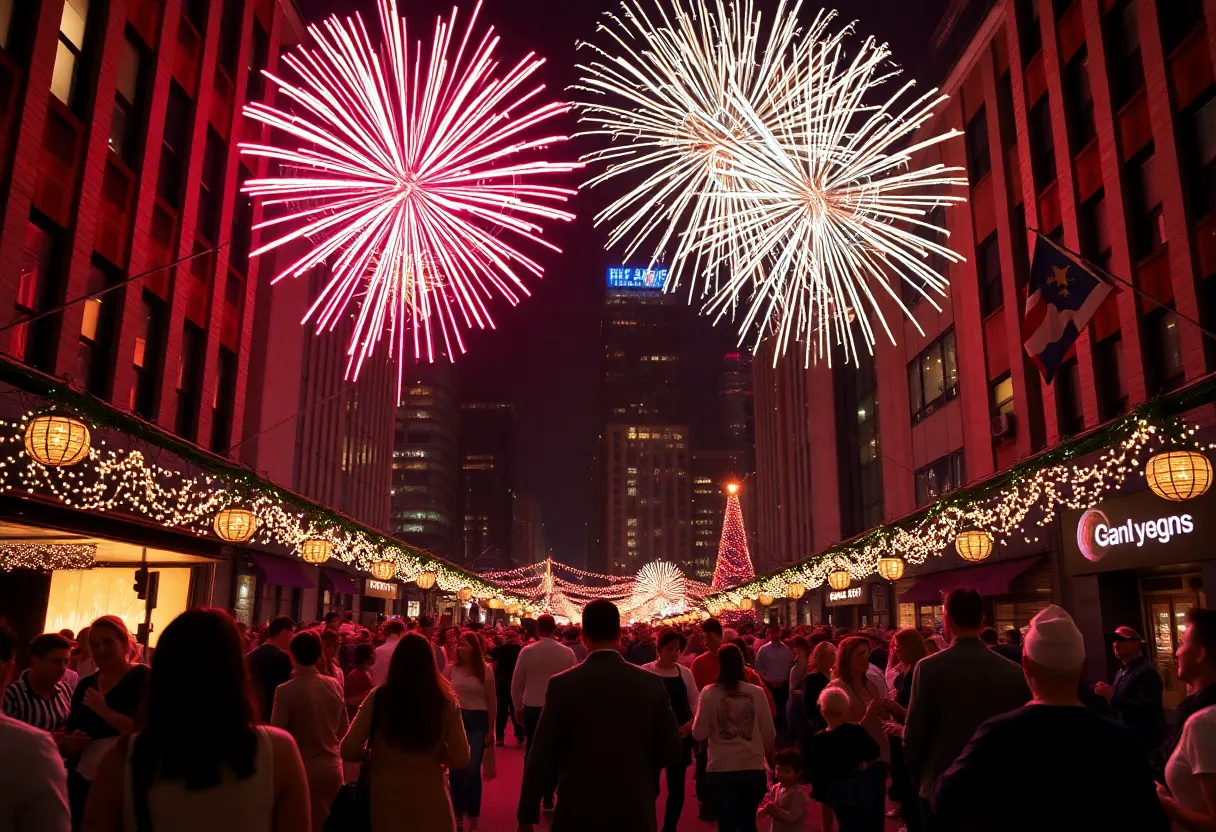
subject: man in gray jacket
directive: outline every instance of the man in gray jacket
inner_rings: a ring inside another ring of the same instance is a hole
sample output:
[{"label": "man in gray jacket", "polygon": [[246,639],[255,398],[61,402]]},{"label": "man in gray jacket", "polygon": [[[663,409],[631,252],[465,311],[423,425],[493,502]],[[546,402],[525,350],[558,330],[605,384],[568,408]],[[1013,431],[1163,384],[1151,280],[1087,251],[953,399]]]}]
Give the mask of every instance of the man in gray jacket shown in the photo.
[{"label": "man in gray jacket", "polygon": [[902,747],[912,781],[918,788],[926,818],[926,829],[935,829],[928,802],[937,778],[952,765],[979,726],[991,718],[1025,705],[1032,698],[1021,667],[987,648],[979,637],[983,624],[982,599],[975,589],[952,589],[945,599],[945,629],[953,641],[948,649],[922,659],[915,667]]}]

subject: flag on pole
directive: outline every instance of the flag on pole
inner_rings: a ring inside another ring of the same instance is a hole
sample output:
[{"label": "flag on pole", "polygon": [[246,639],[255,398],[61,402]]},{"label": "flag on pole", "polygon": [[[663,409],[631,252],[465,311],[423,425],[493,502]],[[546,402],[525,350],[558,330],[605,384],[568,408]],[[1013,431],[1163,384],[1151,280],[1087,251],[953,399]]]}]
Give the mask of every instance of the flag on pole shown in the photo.
[{"label": "flag on pole", "polygon": [[1038,367],[1046,383],[1052,382],[1067,352],[1114,287],[1098,275],[1097,269],[1082,258],[1063,249],[1038,232],[1030,274],[1022,333],[1026,352]]}]

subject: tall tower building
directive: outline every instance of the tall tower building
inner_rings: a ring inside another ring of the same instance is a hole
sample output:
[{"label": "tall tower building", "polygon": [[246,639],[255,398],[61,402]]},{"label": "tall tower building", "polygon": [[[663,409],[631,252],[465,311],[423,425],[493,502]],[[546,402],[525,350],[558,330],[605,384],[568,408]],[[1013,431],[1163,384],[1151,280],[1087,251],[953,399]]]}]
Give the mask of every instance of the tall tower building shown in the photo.
[{"label": "tall tower building", "polygon": [[719,383],[719,416],[724,448],[734,451],[744,450],[754,454],[752,377],[751,372],[752,356],[744,351],[731,351],[724,356],[722,373]]},{"label": "tall tower building", "polygon": [[722,530],[726,490],[726,485],[741,478],[741,452],[721,451],[693,451],[691,455],[691,498],[692,552],[686,573],[690,577],[707,584],[712,580]]},{"label": "tall tower building", "polygon": [[392,533],[401,540],[443,557],[453,556],[457,547],[459,454],[458,447],[459,405],[455,387],[454,370],[451,364],[443,361],[428,365],[416,365],[407,373],[402,400],[397,409],[393,458],[392,508]]},{"label": "tall tower building", "polygon": [[461,521],[461,536],[456,557],[464,566],[481,571],[510,568],[514,557],[513,524],[514,493],[512,489],[512,451],[514,428],[514,409],[510,403],[474,401],[460,404],[460,446],[459,505]]},{"label": "tall tower building", "polygon": [[666,269],[616,267],[608,269],[603,326],[602,429],[593,472],[595,499],[588,568],[611,574],[631,574],[647,562],[660,558],[686,566],[692,555],[688,430],[680,394],[682,384],[680,359],[684,310],[677,297],[662,293],[669,273]]}]

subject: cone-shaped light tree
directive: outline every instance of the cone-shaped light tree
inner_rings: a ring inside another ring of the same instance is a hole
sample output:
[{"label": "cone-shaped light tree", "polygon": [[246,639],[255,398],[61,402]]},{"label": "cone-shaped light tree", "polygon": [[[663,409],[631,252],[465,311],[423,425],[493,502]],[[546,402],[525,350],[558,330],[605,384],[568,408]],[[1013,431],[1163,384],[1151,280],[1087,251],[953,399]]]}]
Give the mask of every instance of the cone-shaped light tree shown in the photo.
[{"label": "cone-shaped light tree", "polygon": [[755,574],[748,547],[740,501],[738,495],[740,487],[738,483],[730,483],[726,487],[728,497],[721,537],[711,586],[714,591],[721,591],[751,580]]}]

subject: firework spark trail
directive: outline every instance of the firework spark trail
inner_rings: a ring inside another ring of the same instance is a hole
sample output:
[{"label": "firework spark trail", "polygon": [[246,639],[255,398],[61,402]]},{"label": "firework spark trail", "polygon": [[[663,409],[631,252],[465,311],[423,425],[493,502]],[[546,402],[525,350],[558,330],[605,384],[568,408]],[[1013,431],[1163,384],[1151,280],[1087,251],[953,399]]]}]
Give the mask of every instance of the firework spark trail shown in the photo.
[{"label": "firework spark trail", "polygon": [[[940,241],[948,232],[924,219],[933,208],[966,200],[953,189],[967,186],[960,169],[921,160],[939,144],[962,133],[951,130],[925,138],[920,135],[946,97],[935,91],[909,96],[912,84],[897,85],[889,50],[872,39],[845,50],[852,26],[828,32],[834,13],[821,13],[805,31],[797,29],[798,1],[780,3],[767,40],[751,0],[650,0],[657,11],[647,15],[640,0],[626,0],[623,14],[600,26],[614,42],[596,49],[600,60],[583,67],[581,117],[614,144],[583,158],[609,166],[588,183],[594,186],[618,177],[644,175],[646,179],[600,213],[596,222],[615,222],[609,244],[624,243],[627,257],[658,237],[649,254],[654,262],[666,256],[674,284],[683,270],[695,273],[689,301],[702,297],[703,310],[717,320],[738,318],[739,342],[775,339],[774,361],[798,341],[807,363],[843,344],[846,356],[856,360],[855,322],[868,352],[879,327],[895,340],[882,308],[889,298],[911,319],[897,287],[905,279],[937,308],[934,296],[944,296],[948,281],[929,264],[933,255],[955,263],[963,259]],[[886,84],[896,87],[886,99],[874,92]]]},{"label": "firework spark trail", "polygon": [[541,237],[541,221],[572,221],[574,215],[557,207],[577,192],[540,182],[541,178],[580,169],[581,164],[537,159],[547,147],[569,141],[565,135],[524,135],[570,109],[568,103],[537,103],[545,88],[529,81],[545,62],[532,52],[503,73],[496,55],[500,40],[490,27],[478,41],[474,34],[481,3],[477,4],[462,35],[457,34],[457,12],[438,20],[428,49],[420,40],[412,46],[394,0],[379,0],[384,45],[377,49],[359,16],[308,27],[315,45],[283,57],[299,83],[265,74],[294,105],[294,113],[253,102],[245,107],[246,116],[282,132],[300,145],[293,148],[242,142],[241,152],[280,163],[280,176],[250,181],[243,189],[277,213],[254,227],[275,230],[277,236],[251,253],[253,257],[302,239],[308,250],[278,273],[273,282],[300,275],[327,261],[332,275],[304,318],[320,331],[335,329],[353,302],[358,306],[348,357],[348,375],[355,378],[386,332],[398,367],[398,396],[408,347],[416,360],[434,361],[440,350],[450,359],[464,350],[463,329],[494,327],[487,301],[500,296],[515,306],[529,292],[523,276],[543,277],[543,266],[514,247],[516,240],[560,251]]}]

